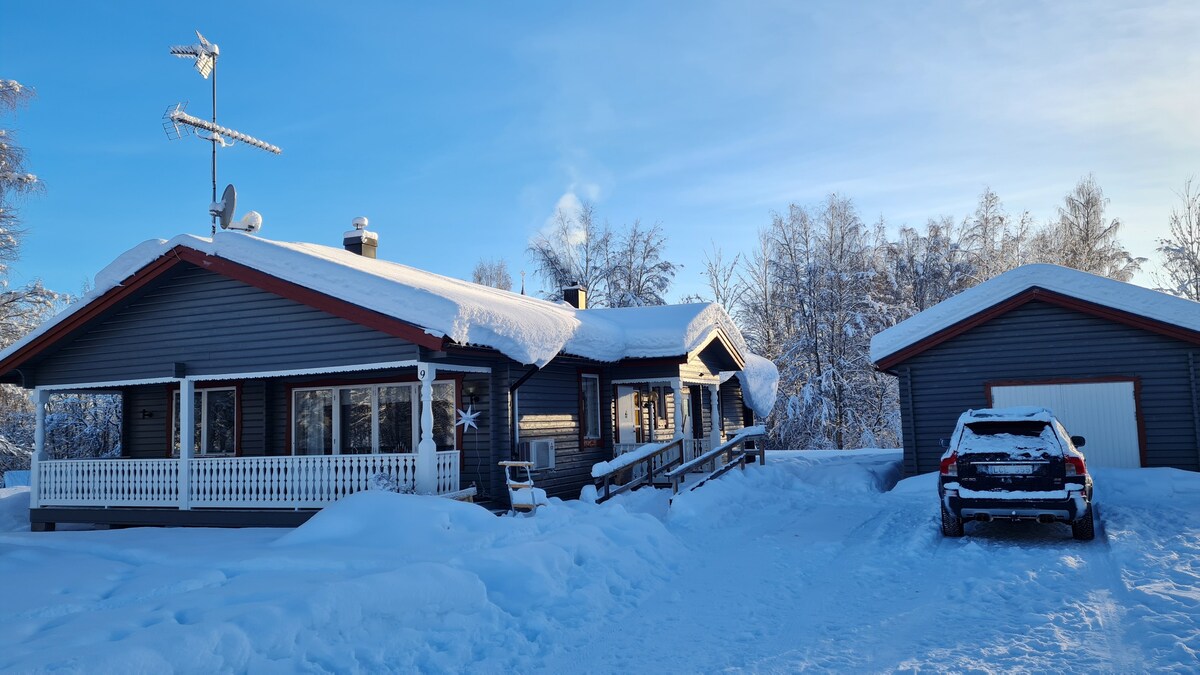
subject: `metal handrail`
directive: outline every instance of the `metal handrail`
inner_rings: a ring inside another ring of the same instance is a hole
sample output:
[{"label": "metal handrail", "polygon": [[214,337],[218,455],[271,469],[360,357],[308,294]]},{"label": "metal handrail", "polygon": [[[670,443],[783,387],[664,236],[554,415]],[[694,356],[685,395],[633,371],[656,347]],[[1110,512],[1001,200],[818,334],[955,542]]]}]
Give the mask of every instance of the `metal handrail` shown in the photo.
[{"label": "metal handrail", "polygon": [[[673,479],[691,472],[695,469],[709,462],[718,456],[728,451],[738,444],[743,444],[748,441],[753,441],[765,435],[765,429],[760,426],[745,428],[728,441],[677,467],[667,474],[667,478]],[[744,449],[744,453],[753,450],[759,454],[763,454],[764,450]]]},{"label": "metal handrail", "polygon": [[[597,487],[604,491],[597,498],[597,503],[601,503],[615,496],[645,484],[653,484],[655,476],[661,474],[675,464],[683,461],[683,439],[676,439],[663,445],[657,450],[628,464],[596,477]],[[635,466],[646,463],[646,471],[642,476],[631,480],[627,483],[619,484],[615,489],[611,486],[618,475],[628,472],[632,473]],[[678,448],[679,452],[678,457],[664,461],[656,470],[654,466],[654,460],[670,452],[674,448]],[[660,445],[658,443],[642,445],[656,445]]]}]

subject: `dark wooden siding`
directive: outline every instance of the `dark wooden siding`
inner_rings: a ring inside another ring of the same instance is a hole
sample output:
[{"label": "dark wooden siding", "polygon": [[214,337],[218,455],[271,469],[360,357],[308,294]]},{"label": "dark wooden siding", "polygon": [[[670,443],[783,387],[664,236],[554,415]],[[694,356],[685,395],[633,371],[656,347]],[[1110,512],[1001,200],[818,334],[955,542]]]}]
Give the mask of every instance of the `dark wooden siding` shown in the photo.
[{"label": "dark wooden siding", "polygon": [[726,439],[730,438],[745,427],[745,407],[740,382],[737,377],[732,377],[720,386],[720,411],[723,424],[724,435]]},{"label": "dark wooden siding", "polygon": [[[519,389],[520,440],[524,441],[541,438],[553,438],[555,442],[555,469],[536,472],[535,483],[553,496],[576,498],[583,486],[592,482],[591,469],[593,464],[611,458],[612,426],[611,412],[613,403],[611,377],[600,368],[589,362],[566,357],[555,360],[525,382]],[[601,425],[601,439],[595,444],[581,447],[579,429],[579,375],[581,370],[600,371]]]},{"label": "dark wooden siding", "polygon": [[172,363],[184,362],[190,375],[230,373],[349,364],[362,361],[365,353],[372,361],[415,360],[419,348],[405,341],[191,265],[181,265],[177,272],[169,275],[144,293],[67,340],[36,364],[34,379],[39,385],[114,381],[172,376]]},{"label": "dark wooden siding", "polygon": [[906,470],[911,474],[936,470],[941,451],[940,439],[949,437],[960,414],[967,409],[987,407],[985,386],[989,381],[1132,377],[1140,379],[1140,407],[1145,429],[1145,466],[1199,469],[1191,364],[1192,354],[1200,352],[1196,346],[1161,335],[1034,300],[895,366],[899,374]]},{"label": "dark wooden siding", "polygon": [[138,458],[162,458],[168,456],[168,437],[171,411],[168,387],[164,384],[140,387],[132,387],[123,391],[123,399],[126,412],[125,417],[123,456]]}]

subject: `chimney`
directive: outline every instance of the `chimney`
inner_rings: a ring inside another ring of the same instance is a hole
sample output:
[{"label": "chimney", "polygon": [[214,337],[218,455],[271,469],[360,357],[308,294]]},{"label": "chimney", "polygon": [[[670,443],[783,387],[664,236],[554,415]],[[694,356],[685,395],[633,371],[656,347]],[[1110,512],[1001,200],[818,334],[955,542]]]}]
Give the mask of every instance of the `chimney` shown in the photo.
[{"label": "chimney", "polygon": [[359,255],[373,259],[377,257],[378,239],[378,233],[365,231],[369,221],[366,217],[355,217],[352,222],[355,229],[344,233],[343,238],[343,245],[346,250]]},{"label": "chimney", "polygon": [[563,289],[563,297],[564,301],[578,309],[587,309],[586,290],[576,282],[572,285]]}]

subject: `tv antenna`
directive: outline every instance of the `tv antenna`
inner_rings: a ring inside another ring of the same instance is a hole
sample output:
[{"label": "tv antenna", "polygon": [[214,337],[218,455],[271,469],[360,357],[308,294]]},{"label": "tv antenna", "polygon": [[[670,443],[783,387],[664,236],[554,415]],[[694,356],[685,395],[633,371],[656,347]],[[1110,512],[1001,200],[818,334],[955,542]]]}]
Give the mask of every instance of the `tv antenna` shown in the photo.
[{"label": "tv antenna", "polygon": [[[205,79],[211,79],[212,113],[211,121],[185,113],[186,102],[169,107],[163,117],[163,125],[168,137],[173,140],[188,135],[194,135],[211,143],[212,202],[209,210],[212,217],[212,234],[216,234],[218,219],[226,229],[231,224],[233,200],[217,200],[217,148],[229,146],[239,142],[276,154],[282,153],[279,147],[238,131],[217,124],[217,98],[216,79],[217,63],[220,52],[218,45],[209,42],[203,35],[196,31],[199,44],[171,46],[168,52],[180,58],[195,59],[195,70]],[[253,232],[261,225],[261,216],[251,211],[257,219]],[[226,188],[226,196],[232,192],[232,185]]]}]

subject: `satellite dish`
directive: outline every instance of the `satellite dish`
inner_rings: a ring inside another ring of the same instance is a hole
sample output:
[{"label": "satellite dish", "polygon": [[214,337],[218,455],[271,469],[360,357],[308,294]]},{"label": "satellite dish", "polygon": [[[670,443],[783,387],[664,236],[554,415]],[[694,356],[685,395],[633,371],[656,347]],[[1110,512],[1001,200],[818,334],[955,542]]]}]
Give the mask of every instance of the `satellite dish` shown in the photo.
[{"label": "satellite dish", "polygon": [[229,229],[232,221],[237,199],[236,190],[232,184],[228,184],[223,192],[221,200],[210,205],[210,215],[218,219],[222,229]]},{"label": "satellite dish", "polygon": [[261,228],[263,220],[261,214],[253,210],[248,212],[238,221],[230,224],[227,228],[232,230],[241,231],[252,234],[258,232]]}]

